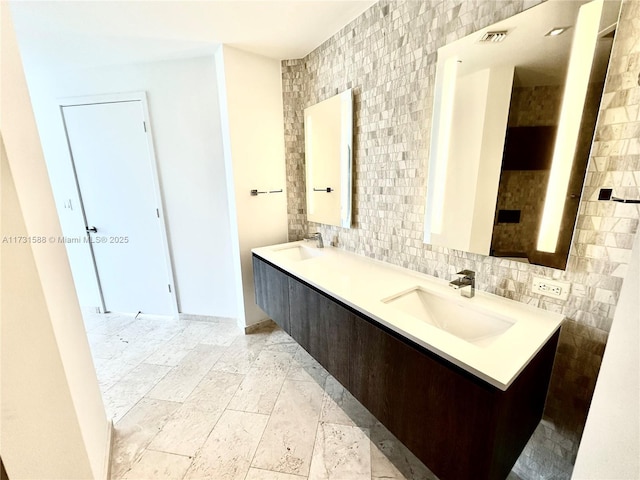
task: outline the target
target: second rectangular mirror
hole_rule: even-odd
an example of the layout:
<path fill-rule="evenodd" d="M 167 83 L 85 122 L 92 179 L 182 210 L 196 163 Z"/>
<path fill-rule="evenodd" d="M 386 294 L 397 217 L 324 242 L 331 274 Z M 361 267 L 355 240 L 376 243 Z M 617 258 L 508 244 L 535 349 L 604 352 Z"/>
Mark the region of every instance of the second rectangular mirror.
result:
<path fill-rule="evenodd" d="M 613 0 L 549 0 L 515 16 L 483 29 L 438 50 L 425 222 L 425 243 L 486 255 L 497 256 L 562 269 L 566 267 L 586 168 L 621 2 Z"/>

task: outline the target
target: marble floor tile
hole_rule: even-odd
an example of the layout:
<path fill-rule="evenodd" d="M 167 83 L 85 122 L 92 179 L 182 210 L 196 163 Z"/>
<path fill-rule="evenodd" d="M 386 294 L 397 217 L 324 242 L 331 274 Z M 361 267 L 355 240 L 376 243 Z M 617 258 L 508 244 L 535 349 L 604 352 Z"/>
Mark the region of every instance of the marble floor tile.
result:
<path fill-rule="evenodd" d="M 308 475 L 318 422 L 322 403 L 323 389 L 314 382 L 298 382 L 285 380 L 281 391 L 252 463 L 253 467 L 304 476 Z"/>
<path fill-rule="evenodd" d="M 180 363 L 169 372 L 148 394 L 149 397 L 163 400 L 183 402 L 193 391 L 198 384 L 205 376 L 224 352 L 224 347 L 208 345 L 197 345 L 194 349 L 185 356 Z"/>
<path fill-rule="evenodd" d="M 136 321 L 133 315 L 117 314 L 96 314 L 100 319 L 99 321 L 94 323 L 90 331 L 92 333 L 110 335 L 114 335 Z"/>
<path fill-rule="evenodd" d="M 293 344 L 297 345 L 294 339 L 283 330 L 280 327 L 276 326 L 271 333 L 266 343 L 269 346 L 285 344 Z"/>
<path fill-rule="evenodd" d="M 122 480 L 174 480 L 183 478 L 184 475 L 191 463 L 192 459 L 188 457 L 150 450 L 145 451 L 131 469 L 122 476 Z"/>
<path fill-rule="evenodd" d="M 284 343 L 286 342 L 278 343 L 271 343 L 265 342 L 265 350 L 276 351 L 284 352 L 288 354 L 293 358 L 297 352 L 301 347 L 296 343 Z"/>
<path fill-rule="evenodd" d="M 158 383 L 169 373 L 171 367 L 143 364 L 141 364 L 125 375 L 111 387 L 103 393 L 103 398 L 107 412 L 107 416 L 116 422 L 121 418 L 153 388 Z"/>
<path fill-rule="evenodd" d="M 257 368 L 252 368 L 246 376 L 228 405 L 229 409 L 256 413 L 271 414 L 285 379 L 285 374 L 278 371 L 265 370 Z"/>
<path fill-rule="evenodd" d="M 258 355 L 252 366 L 252 370 L 268 371 L 274 374 L 286 376 L 295 356 L 295 352 L 290 352 L 265 348 Z"/>
<path fill-rule="evenodd" d="M 132 466 L 148 445 L 161 429 L 173 413 L 180 405 L 175 402 L 169 402 L 144 398 L 133 407 L 114 427 L 114 442 L 112 453 L 111 475 L 114 480 L 120 479 Z"/>
<path fill-rule="evenodd" d="M 246 348 L 250 348 L 258 345 L 265 346 L 266 342 L 270 337 L 272 333 L 277 327 L 274 323 L 268 323 L 260 328 L 256 331 L 248 334 L 242 334 L 237 337 L 234 341 L 232 345 L 237 346 L 242 346 Z"/>
<path fill-rule="evenodd" d="M 333 377 L 329 376 L 326 381 L 323 402 L 322 413 L 320 419 L 321 422 L 357 426 L 368 428 L 377 422 L 376 418 L 361 404 Z"/>
<path fill-rule="evenodd" d="M 119 338 L 117 334 L 112 335 L 92 333 L 88 333 L 89 344 L 91 349 L 92 357 L 95 358 L 109 359 L 114 358 L 119 358 L 120 354 L 128 347 L 128 343 Z"/>
<path fill-rule="evenodd" d="M 144 318 L 140 318 L 117 333 L 122 339 L 127 341 L 132 342 L 142 339 L 151 340 L 158 340 L 167 341 L 185 328 L 187 327 L 184 323 L 170 317 L 166 317 L 154 316 L 156 317 L 145 316 Z"/>
<path fill-rule="evenodd" d="M 97 358 L 93 360 L 101 391 L 105 392 L 119 381 L 126 375 L 138 366 L 136 365 L 128 364 L 117 359 L 105 359 Z"/>
<path fill-rule="evenodd" d="M 189 397 L 174 413 L 150 445 L 149 448 L 193 457 L 202 446 L 227 406 L 243 379 L 241 375 L 212 371 L 204 378 Z"/>
<path fill-rule="evenodd" d="M 220 419 L 191 465 L 185 476 L 185 480 L 192 479 L 244 480 L 252 459 L 269 417 L 265 415 L 230 410 L 226 410 Z"/>
<path fill-rule="evenodd" d="M 273 322 L 245 336 L 233 320 L 184 316 L 179 321 L 142 315 L 136 320 L 132 315 L 106 314 L 86 320 L 94 362 L 107 409 L 115 418 L 112 480 L 184 478 L 256 480 L 357 479 L 437 480 L 435 476 L 380 424 L 314 359 Z"/>
<path fill-rule="evenodd" d="M 245 333 L 237 326 L 235 322 L 226 322 L 218 322 L 217 327 L 211 334 L 201 339 L 200 343 L 203 344 L 225 346 L 231 345 L 237 337 Z"/>
<path fill-rule="evenodd" d="M 323 386 L 329 374 L 317 361 L 302 348 L 299 348 L 295 355 L 287 376 L 288 379 L 299 381 L 314 381 L 320 385 Z"/>
<path fill-rule="evenodd" d="M 257 469 L 252 467 L 249 470 L 245 479 L 246 480 L 302 480 L 307 479 L 307 477 L 277 472 L 266 470 Z"/>
<path fill-rule="evenodd" d="M 151 339 L 143 338 L 138 340 L 129 342 L 126 346 L 117 356 L 120 361 L 131 364 L 138 364 L 143 362 L 147 363 L 146 358 L 153 354 L 158 350 L 162 348 L 166 342 L 165 340 Z"/>
<path fill-rule="evenodd" d="M 179 343 L 172 343 L 170 342 L 157 349 L 157 350 L 145 359 L 145 363 L 169 366 L 176 366 L 183 360 L 185 356 L 191 352 L 192 348 L 189 348 Z"/>
<path fill-rule="evenodd" d="M 212 322 L 192 321 L 188 321 L 186 327 L 181 332 L 177 334 L 171 339 L 171 343 L 176 344 L 180 344 L 190 349 L 201 343 L 202 339 L 207 337 L 216 332 L 217 324 Z"/>
<path fill-rule="evenodd" d="M 248 373 L 256 359 L 264 347 L 263 344 L 248 345 L 250 346 L 239 345 L 234 342 L 226 349 L 221 357 L 213 367 L 213 370 L 220 371 L 225 371 L 231 373 L 235 373 L 244 374 Z"/>
<path fill-rule="evenodd" d="M 367 480 L 371 479 L 370 442 L 368 437 L 369 431 L 359 427 L 325 423 L 321 422 L 318 427 L 315 446 L 311 463 L 309 477 L 315 480 Z"/>

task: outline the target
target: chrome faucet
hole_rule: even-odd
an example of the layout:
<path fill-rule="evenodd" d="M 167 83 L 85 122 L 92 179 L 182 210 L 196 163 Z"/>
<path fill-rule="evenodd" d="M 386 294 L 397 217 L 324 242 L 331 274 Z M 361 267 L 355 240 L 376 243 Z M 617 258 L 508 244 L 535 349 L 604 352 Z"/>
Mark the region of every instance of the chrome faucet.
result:
<path fill-rule="evenodd" d="M 475 272 L 470 270 L 465 270 L 460 271 L 455 274 L 459 277 L 449 282 L 449 286 L 455 289 L 459 289 L 461 294 L 463 297 L 472 298 L 475 294 Z"/>
<path fill-rule="evenodd" d="M 322 236 L 320 232 L 317 232 L 305 238 L 305 240 L 317 240 L 317 248 L 324 248 L 324 244 Z"/>

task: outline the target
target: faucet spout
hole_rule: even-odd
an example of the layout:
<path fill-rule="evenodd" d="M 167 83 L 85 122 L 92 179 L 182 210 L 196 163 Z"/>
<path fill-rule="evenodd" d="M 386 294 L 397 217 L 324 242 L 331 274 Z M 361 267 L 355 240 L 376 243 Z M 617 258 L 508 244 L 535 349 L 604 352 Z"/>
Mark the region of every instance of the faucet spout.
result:
<path fill-rule="evenodd" d="M 312 234 L 305 238 L 305 240 L 317 240 L 317 248 L 324 248 L 324 244 L 322 236 L 320 232 L 315 232 L 317 233 Z"/>
<path fill-rule="evenodd" d="M 463 270 L 455 274 L 459 277 L 449 282 L 449 286 L 455 289 L 460 290 L 461 296 L 468 298 L 472 298 L 475 294 L 475 272 L 468 270 Z"/>

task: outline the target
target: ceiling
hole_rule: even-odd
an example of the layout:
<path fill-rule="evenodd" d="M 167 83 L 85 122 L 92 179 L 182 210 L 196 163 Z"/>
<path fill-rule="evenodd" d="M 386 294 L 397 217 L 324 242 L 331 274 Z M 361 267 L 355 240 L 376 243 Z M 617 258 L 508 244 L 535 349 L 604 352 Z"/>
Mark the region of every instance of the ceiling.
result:
<path fill-rule="evenodd" d="M 486 68 L 504 65 L 515 66 L 515 81 L 518 86 L 553 85 L 564 84 L 578 11 L 587 0 L 549 0 L 512 17 L 480 30 L 446 46 L 439 51 L 439 59 L 456 58 L 459 63 L 457 75 L 462 76 Z M 604 79 L 613 38 L 606 36 L 600 38 L 597 46 L 595 66 L 595 76 Z M 620 1 L 608 0 L 604 6 L 600 29 L 605 31 L 617 21 L 620 5 Z M 483 43 L 479 41 L 484 34 L 491 31 L 506 31 L 507 35 L 503 42 L 496 43 Z M 566 32 L 558 36 L 545 36 L 549 31 L 557 27 L 569 27 Z"/>
<path fill-rule="evenodd" d="M 191 1 L 137 0 L 133 1 L 97 0 L 70 1 L 66 0 L 32 1 L 12 0 L 10 4 L 18 39 L 25 62 L 43 67 L 81 68 L 199 56 L 212 53 L 222 43 L 277 60 L 300 58 L 305 56 L 374 4 L 374 0 L 205 0 Z"/>

